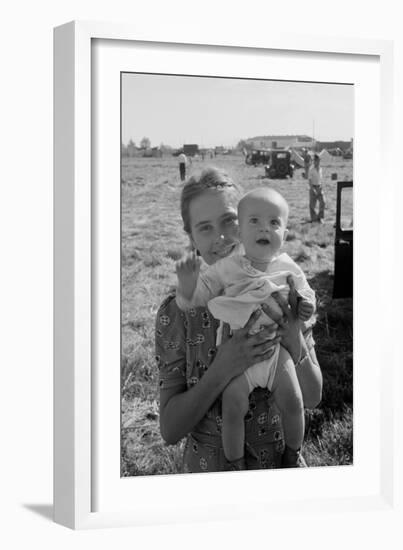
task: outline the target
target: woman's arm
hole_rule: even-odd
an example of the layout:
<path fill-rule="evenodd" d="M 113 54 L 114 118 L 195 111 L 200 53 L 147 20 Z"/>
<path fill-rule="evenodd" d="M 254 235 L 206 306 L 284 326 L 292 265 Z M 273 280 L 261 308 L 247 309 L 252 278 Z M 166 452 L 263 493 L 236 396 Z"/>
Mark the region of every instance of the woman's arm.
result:
<path fill-rule="evenodd" d="M 221 373 L 217 372 L 213 367 L 214 361 L 206 372 L 195 386 L 184 390 L 180 387 L 175 387 L 166 389 L 160 391 L 160 429 L 162 437 L 168 444 L 175 444 L 189 433 L 200 422 L 214 402 L 222 392 L 227 383 Z"/>
<path fill-rule="evenodd" d="M 302 333 L 300 326 L 300 321 L 297 319 L 293 319 L 280 328 L 284 331 L 281 343 L 287 350 L 290 354 L 294 361 L 297 376 L 303 396 L 305 407 L 311 409 L 316 407 L 320 402 L 322 398 L 322 388 L 323 382 L 321 370 L 316 355 L 314 346 L 309 347 Z"/>
<path fill-rule="evenodd" d="M 323 379 L 322 374 L 315 350 L 316 349 L 312 346 L 309 350 L 304 339 L 304 344 L 306 348 L 298 364 L 296 364 L 296 371 L 298 380 L 300 385 L 304 400 L 305 407 L 311 409 L 318 406 L 322 398 L 322 393 Z"/>
<path fill-rule="evenodd" d="M 235 333 L 233 337 L 219 346 L 214 360 L 196 385 L 188 389 L 184 390 L 182 385 L 160 390 L 160 428 L 163 439 L 169 444 L 175 444 L 195 427 L 206 414 L 231 379 L 241 374 L 250 366 L 258 362 L 268 359 L 274 351 L 274 346 L 279 343 L 279 337 L 272 339 L 272 329 L 268 328 L 252 336 L 248 334 L 251 327 L 261 313 L 259 310 L 253 313 L 246 326 Z M 163 354 L 160 349 L 160 362 L 164 362 Z"/>
<path fill-rule="evenodd" d="M 291 275 L 287 280 L 290 287 L 289 302 L 284 299 L 280 293 L 274 293 L 273 296 L 282 310 L 284 315 L 282 319 L 274 319 L 280 327 L 278 332 L 281 336 L 281 344 L 290 354 L 296 366 L 296 372 L 303 396 L 305 408 L 315 408 L 321 400 L 323 380 L 321 370 L 317 359 L 315 350 L 313 346 L 308 346 L 301 330 L 301 324 L 297 316 L 297 307 L 298 295 Z M 273 318 L 273 313 L 265 303 L 262 308 L 269 316 Z"/>

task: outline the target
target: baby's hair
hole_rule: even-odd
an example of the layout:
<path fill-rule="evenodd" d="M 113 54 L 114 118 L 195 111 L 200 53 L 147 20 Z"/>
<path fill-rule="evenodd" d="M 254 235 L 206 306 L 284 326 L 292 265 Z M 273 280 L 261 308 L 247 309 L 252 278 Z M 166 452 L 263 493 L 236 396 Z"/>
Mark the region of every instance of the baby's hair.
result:
<path fill-rule="evenodd" d="M 241 198 L 238 204 L 238 218 L 242 215 L 241 211 L 242 207 L 249 198 L 265 198 L 270 200 L 284 206 L 285 219 L 286 225 L 288 221 L 289 209 L 288 204 L 284 197 L 277 191 L 271 188 L 266 188 L 262 187 L 248 192 Z"/>
<path fill-rule="evenodd" d="M 189 209 L 191 201 L 201 195 L 207 190 L 228 191 L 232 193 L 234 198 L 234 207 L 242 195 L 242 190 L 240 186 L 236 184 L 226 172 L 214 167 L 208 167 L 200 173 L 196 175 L 192 175 L 186 182 L 182 190 L 180 201 L 181 213 L 185 232 L 191 234 L 191 227 Z"/>

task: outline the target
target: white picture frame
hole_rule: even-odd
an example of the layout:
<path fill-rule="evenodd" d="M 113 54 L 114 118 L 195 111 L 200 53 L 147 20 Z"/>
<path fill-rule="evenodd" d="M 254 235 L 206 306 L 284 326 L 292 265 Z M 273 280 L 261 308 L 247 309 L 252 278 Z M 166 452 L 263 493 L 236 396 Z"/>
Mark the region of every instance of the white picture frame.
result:
<path fill-rule="evenodd" d="M 98 197 L 94 185 L 99 169 L 93 156 L 95 141 L 106 132 L 100 125 L 94 130 L 97 106 L 94 102 L 94 68 L 99 59 L 94 47 L 98 41 L 110 41 L 118 48 L 133 44 L 149 46 L 157 52 L 171 47 L 196 54 L 195 70 L 203 70 L 203 51 L 216 57 L 236 52 L 249 59 L 279 53 L 285 56 L 314 57 L 319 54 L 330 63 L 357 58 L 374 62 L 380 89 L 375 91 L 371 101 L 380 100 L 372 131 L 379 132 L 380 154 L 374 161 L 375 177 L 366 166 L 359 140 L 355 142 L 355 178 L 368 181 L 368 189 L 374 190 L 376 171 L 382 165 L 386 172 L 385 181 L 393 181 L 387 175 L 392 165 L 393 73 L 393 44 L 386 41 L 274 34 L 244 40 L 228 31 L 219 37 L 204 29 L 200 36 L 188 36 L 185 32 L 155 36 L 129 25 L 83 22 L 72 22 L 55 29 L 54 40 L 54 136 L 55 288 L 54 451 L 54 517 L 56 522 L 77 529 L 97 527 L 151 524 L 194 520 L 225 519 L 248 516 L 240 497 L 236 500 L 232 491 L 235 484 L 243 502 L 259 502 L 261 516 L 286 508 L 291 514 L 301 508 L 301 500 L 308 499 L 311 513 L 321 510 L 325 503 L 328 510 L 383 510 L 393 506 L 393 423 L 379 420 L 392 418 L 394 413 L 392 393 L 388 392 L 394 364 L 393 348 L 384 351 L 383 368 L 376 370 L 376 380 L 368 380 L 367 390 L 372 400 L 375 395 L 379 403 L 375 426 L 378 431 L 375 456 L 365 471 L 364 459 L 369 449 L 365 433 L 353 436 L 358 459 L 353 466 L 339 475 L 337 468 L 307 472 L 297 480 L 294 472 L 277 471 L 281 484 L 291 485 L 294 490 L 273 506 L 273 496 L 253 490 L 269 480 L 271 489 L 276 483 L 270 472 L 253 472 L 233 478 L 234 474 L 217 474 L 144 478 L 131 478 L 124 490 L 133 496 L 131 503 L 120 496 L 121 483 L 111 465 L 116 463 L 117 446 L 114 457 L 99 461 L 97 456 L 105 450 L 105 439 L 113 450 L 118 426 L 116 403 L 109 418 L 99 407 L 106 385 L 98 386 L 97 365 L 100 355 L 94 335 L 105 311 L 99 302 L 101 281 L 96 278 L 97 261 L 96 250 L 109 244 L 99 241 L 97 219 L 108 201 Z M 391 274 L 382 269 L 382 259 L 392 251 L 392 241 L 383 238 L 385 229 L 379 223 L 374 230 L 374 248 L 379 265 L 374 278 L 380 282 L 374 299 L 387 313 L 390 309 L 385 288 L 391 288 Z M 366 350 L 362 347 L 355 352 L 355 364 L 373 364 L 380 355 L 380 343 L 377 349 Z M 104 62 L 113 64 L 115 73 L 126 69 L 125 58 L 116 52 Z M 356 219 L 358 224 L 357 237 L 371 223 L 364 211 Z M 214 486 L 220 486 L 221 498 L 214 507 L 207 503 Z M 322 488 L 326 475 L 339 490 L 327 495 Z M 188 493 L 196 489 L 200 493 L 199 505 L 189 505 Z M 383 192 L 392 205 L 394 195 L 393 184 L 386 183 Z M 149 63 L 153 72 L 152 54 L 148 52 L 141 60 L 140 70 Z M 176 493 L 175 506 L 167 506 L 166 494 Z M 355 330 L 362 342 L 365 337 L 364 329 L 355 325 Z M 371 486 L 367 485 L 371 468 L 377 471 Z M 260 67 L 252 63 L 248 70 L 253 75 Z M 359 405 L 354 422 L 361 418 Z M 111 247 L 103 256 L 114 253 Z M 103 490 L 106 498 L 98 498 Z M 120 149 L 120 141 L 113 147 Z M 380 331 L 384 337 L 385 326 Z"/>

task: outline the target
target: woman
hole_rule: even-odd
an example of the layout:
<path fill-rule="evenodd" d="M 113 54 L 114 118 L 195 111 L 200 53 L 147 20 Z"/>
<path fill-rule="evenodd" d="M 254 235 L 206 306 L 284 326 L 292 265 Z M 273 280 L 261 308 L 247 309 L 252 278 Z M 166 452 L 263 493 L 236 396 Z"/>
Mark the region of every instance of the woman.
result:
<path fill-rule="evenodd" d="M 197 308 L 185 313 L 178 309 L 173 294 L 163 302 L 158 312 L 156 323 L 156 347 L 157 361 L 160 371 L 160 425 L 162 437 L 169 444 L 174 444 L 187 435 L 184 456 L 184 472 L 220 471 L 240 468 L 238 464 L 228 463 L 224 457 L 221 441 L 221 393 L 229 382 L 252 365 L 270 357 L 275 344 L 281 340 L 296 364 L 299 381 L 309 399 L 304 406 L 313 407 L 320 401 L 322 378 L 313 347 L 313 340 L 304 340 L 293 308 L 277 297 L 286 319 L 277 319 L 280 328 L 273 340 L 272 328 L 267 328 L 252 336 L 247 333 L 261 312 L 255 311 L 246 326 L 217 348 L 215 343 L 218 324 L 206 308 Z M 227 174 L 211 168 L 203 171 L 200 177 L 191 177 L 184 186 L 181 198 L 181 212 L 185 230 L 193 247 L 208 265 L 231 253 L 238 241 L 237 212 L 236 207 L 242 193 Z M 249 410 L 245 418 L 245 450 L 246 468 L 253 469 L 280 467 L 284 445 L 280 418 L 268 390 L 256 389 L 250 396 Z M 295 292 L 291 292 L 291 302 L 296 300 Z"/>

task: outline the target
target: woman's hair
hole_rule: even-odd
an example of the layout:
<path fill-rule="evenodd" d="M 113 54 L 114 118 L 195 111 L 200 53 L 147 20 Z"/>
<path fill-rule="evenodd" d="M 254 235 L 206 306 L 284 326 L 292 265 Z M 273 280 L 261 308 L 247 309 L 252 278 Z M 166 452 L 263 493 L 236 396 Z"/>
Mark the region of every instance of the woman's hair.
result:
<path fill-rule="evenodd" d="M 242 190 L 240 186 L 236 184 L 226 172 L 214 167 L 208 167 L 199 174 L 191 176 L 186 182 L 182 190 L 180 201 L 182 219 L 185 232 L 191 234 L 191 228 L 189 210 L 191 201 L 201 195 L 207 190 L 211 189 L 221 191 L 228 191 L 232 193 L 236 202 L 242 197 Z"/>

